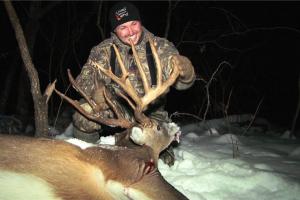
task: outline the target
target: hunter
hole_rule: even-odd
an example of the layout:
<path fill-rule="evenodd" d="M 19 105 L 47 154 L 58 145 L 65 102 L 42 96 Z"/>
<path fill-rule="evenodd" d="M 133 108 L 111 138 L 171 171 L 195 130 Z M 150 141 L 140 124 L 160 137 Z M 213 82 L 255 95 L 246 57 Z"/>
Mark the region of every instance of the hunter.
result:
<path fill-rule="evenodd" d="M 79 86 L 87 95 L 91 95 L 95 84 L 95 78 L 102 80 L 106 87 L 110 89 L 112 93 L 117 87 L 111 79 L 101 73 L 98 69 L 91 65 L 91 60 L 107 68 L 111 67 L 115 74 L 119 75 L 121 72 L 112 44 L 115 44 L 119 50 L 126 68 L 129 70 L 129 79 L 132 83 L 139 94 L 144 95 L 144 90 L 132 53 L 130 42 L 131 39 L 136 48 L 138 55 L 141 60 L 142 64 L 146 70 L 147 77 L 151 84 L 156 82 L 156 71 L 154 59 L 149 45 L 148 38 L 152 38 L 158 52 L 163 68 L 163 78 L 167 79 L 173 64 L 177 65 L 180 71 L 180 75 L 174 86 L 177 90 L 184 90 L 190 88 L 193 84 L 195 80 L 195 75 L 194 68 L 191 62 L 187 57 L 180 55 L 178 51 L 173 44 L 166 39 L 155 36 L 144 27 L 140 18 L 139 11 L 132 3 L 126 2 L 119 2 L 112 7 L 110 11 L 109 18 L 111 26 L 111 37 L 92 48 L 90 54 L 86 63 L 83 67 L 81 72 L 76 79 L 76 82 Z M 74 132 L 74 136 L 80 139 L 90 142 L 95 142 L 100 138 L 101 132 L 101 125 L 87 119 L 76 111 L 73 116 Z M 166 94 L 160 98 L 153 104 L 147 113 L 148 116 L 157 120 L 169 122 L 171 121 L 167 113 L 164 109 L 166 101 Z M 130 117 L 130 113 L 124 109 L 125 116 Z"/>

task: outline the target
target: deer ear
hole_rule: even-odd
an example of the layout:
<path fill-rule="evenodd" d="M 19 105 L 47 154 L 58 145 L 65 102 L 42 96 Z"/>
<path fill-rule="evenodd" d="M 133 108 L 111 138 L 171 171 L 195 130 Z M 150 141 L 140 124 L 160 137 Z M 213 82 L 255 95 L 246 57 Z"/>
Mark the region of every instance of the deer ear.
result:
<path fill-rule="evenodd" d="M 134 141 L 133 142 L 139 145 L 141 145 L 145 144 L 145 135 L 143 133 L 142 129 L 138 127 L 133 127 L 130 134 L 130 138 Z"/>

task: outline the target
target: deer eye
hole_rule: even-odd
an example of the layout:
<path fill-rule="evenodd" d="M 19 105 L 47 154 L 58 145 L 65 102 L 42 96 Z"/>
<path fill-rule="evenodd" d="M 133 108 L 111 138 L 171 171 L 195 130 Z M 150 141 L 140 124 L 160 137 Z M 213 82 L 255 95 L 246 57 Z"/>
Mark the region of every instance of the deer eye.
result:
<path fill-rule="evenodd" d="M 161 128 L 158 124 L 157 126 L 157 130 L 160 131 Z"/>

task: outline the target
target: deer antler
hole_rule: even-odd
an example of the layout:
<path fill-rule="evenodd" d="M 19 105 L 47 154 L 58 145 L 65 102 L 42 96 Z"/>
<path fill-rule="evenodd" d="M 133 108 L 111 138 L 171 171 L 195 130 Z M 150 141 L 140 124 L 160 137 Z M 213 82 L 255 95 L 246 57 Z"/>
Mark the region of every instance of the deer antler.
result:
<path fill-rule="evenodd" d="M 142 97 L 139 95 L 130 81 L 128 77 L 129 73 L 124 64 L 118 49 L 113 43 L 113 47 L 117 57 L 117 59 L 121 69 L 122 75 L 119 77 L 114 74 L 110 68 L 107 69 L 92 60 L 90 64 L 92 64 L 110 78 L 122 88 L 125 94 L 119 91 L 115 91 L 118 95 L 127 101 L 134 111 L 135 119 L 144 126 L 151 126 L 151 121 L 143 113 L 149 104 L 165 92 L 176 80 L 179 74 L 178 68 L 174 67 L 171 72 L 168 79 L 163 82 L 162 70 L 162 66 L 156 49 L 151 38 L 149 38 L 150 45 L 156 65 L 157 71 L 157 79 L 156 87 L 150 87 L 146 74 L 136 51 L 134 44 L 130 40 L 133 54 L 139 73 L 141 77 L 145 93 Z M 95 78 L 96 82 L 95 95 L 99 95 L 105 99 L 105 105 L 110 107 L 113 111 L 117 118 L 108 118 L 104 116 L 102 111 L 107 109 L 93 98 L 89 97 L 76 83 L 68 68 L 68 76 L 70 81 L 73 86 L 82 96 L 87 102 L 91 109 L 88 111 L 82 107 L 82 106 L 79 102 L 68 97 L 55 89 L 56 93 L 72 105 L 83 115 L 89 119 L 96 122 L 112 126 L 119 126 L 124 128 L 128 128 L 132 127 L 134 123 L 124 117 L 123 116 L 118 105 L 112 101 L 112 95 L 103 84 L 99 91 L 96 76 Z"/>
<path fill-rule="evenodd" d="M 128 71 L 125 67 L 119 52 L 115 45 L 113 45 L 117 58 L 117 59 L 120 64 L 121 69 L 122 73 L 121 77 L 116 76 L 111 70 L 111 68 L 107 69 L 103 68 L 102 66 L 97 63 L 92 61 L 91 65 L 93 65 L 103 72 L 105 75 L 109 77 L 121 87 L 130 98 L 130 99 L 122 93 L 116 93 L 126 100 L 133 109 L 135 114 L 135 118 L 140 122 L 144 122 L 148 120 L 145 117 L 142 113 L 147 107 L 150 103 L 165 92 L 176 80 L 179 75 L 179 71 L 178 68 L 174 67 L 168 79 L 163 83 L 162 76 L 162 67 L 157 51 L 151 38 L 149 38 L 150 45 L 154 58 L 156 64 L 157 72 L 157 80 L 156 87 L 150 87 L 144 69 L 138 56 L 134 45 L 131 40 L 131 45 L 133 53 L 134 58 L 136 62 L 138 69 L 140 75 L 142 80 L 145 93 L 145 95 L 141 97 L 134 88 L 128 78 Z"/>
<path fill-rule="evenodd" d="M 96 86 L 95 90 L 99 92 L 99 91 L 103 92 L 103 94 L 96 94 L 99 95 L 103 95 L 107 103 L 111 108 L 115 114 L 117 118 L 109 118 L 105 117 L 101 111 L 108 109 L 98 104 L 93 99 L 86 95 L 84 91 L 77 85 L 72 75 L 71 74 L 69 68 L 68 70 L 68 76 L 70 81 L 73 86 L 82 96 L 85 99 L 92 109 L 91 111 L 88 111 L 82 107 L 82 105 L 76 100 L 74 100 L 68 97 L 57 90 L 55 88 L 55 91 L 60 97 L 64 99 L 72 105 L 83 115 L 87 118 L 93 121 L 111 126 L 118 126 L 124 128 L 128 128 L 132 127 L 133 123 L 129 120 L 128 120 L 124 117 L 122 115 L 119 108 L 113 103 L 112 98 L 112 94 L 106 88 L 103 84 L 103 86 L 102 90 L 98 90 L 100 89 L 96 87 L 99 85 L 96 82 Z"/>

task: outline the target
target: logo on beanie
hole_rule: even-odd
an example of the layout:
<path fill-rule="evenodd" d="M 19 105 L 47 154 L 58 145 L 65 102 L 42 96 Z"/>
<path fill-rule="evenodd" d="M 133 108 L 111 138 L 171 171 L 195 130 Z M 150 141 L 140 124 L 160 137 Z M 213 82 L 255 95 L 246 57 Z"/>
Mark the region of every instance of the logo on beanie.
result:
<path fill-rule="evenodd" d="M 124 7 L 121 9 L 116 11 L 115 14 L 116 20 L 119 21 L 124 17 L 129 15 L 127 10 L 126 7 Z"/>

